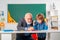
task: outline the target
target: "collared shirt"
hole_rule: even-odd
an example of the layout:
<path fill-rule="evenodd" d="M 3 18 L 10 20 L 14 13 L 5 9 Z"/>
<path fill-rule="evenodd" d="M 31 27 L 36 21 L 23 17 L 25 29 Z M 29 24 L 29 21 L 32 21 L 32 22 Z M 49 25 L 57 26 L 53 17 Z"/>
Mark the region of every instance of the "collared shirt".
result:
<path fill-rule="evenodd" d="M 27 27 L 25 27 L 25 31 L 27 31 L 30 26 L 30 24 L 27 24 Z M 30 35 L 30 33 L 25 33 L 25 37 L 26 36 Z"/>
<path fill-rule="evenodd" d="M 41 24 L 36 21 L 35 22 L 34 26 L 33 26 L 35 30 L 47 30 L 48 28 L 48 27 L 45 22 L 42 22 Z M 46 37 L 46 33 L 38 33 L 38 37 L 42 38 Z"/>

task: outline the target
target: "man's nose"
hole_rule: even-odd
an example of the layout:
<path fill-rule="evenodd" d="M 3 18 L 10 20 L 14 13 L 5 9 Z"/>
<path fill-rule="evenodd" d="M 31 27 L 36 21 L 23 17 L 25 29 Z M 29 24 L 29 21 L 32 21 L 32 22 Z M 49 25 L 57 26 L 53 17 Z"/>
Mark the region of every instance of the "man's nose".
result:
<path fill-rule="evenodd" d="M 32 20 L 29 20 L 30 23 Z"/>

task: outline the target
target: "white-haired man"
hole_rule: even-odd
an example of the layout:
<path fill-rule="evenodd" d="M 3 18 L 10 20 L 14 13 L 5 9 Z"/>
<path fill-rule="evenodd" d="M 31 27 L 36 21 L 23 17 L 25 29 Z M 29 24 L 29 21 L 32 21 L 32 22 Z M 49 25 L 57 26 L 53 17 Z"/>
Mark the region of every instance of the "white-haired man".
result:
<path fill-rule="evenodd" d="M 24 18 L 22 19 L 20 19 L 20 20 L 17 27 L 18 31 L 22 30 L 27 31 L 31 31 L 35 29 L 33 29 L 33 25 L 32 14 L 30 13 L 26 13 Z M 30 33 L 18 33 L 16 36 L 16 40 L 32 40 L 31 35 Z"/>

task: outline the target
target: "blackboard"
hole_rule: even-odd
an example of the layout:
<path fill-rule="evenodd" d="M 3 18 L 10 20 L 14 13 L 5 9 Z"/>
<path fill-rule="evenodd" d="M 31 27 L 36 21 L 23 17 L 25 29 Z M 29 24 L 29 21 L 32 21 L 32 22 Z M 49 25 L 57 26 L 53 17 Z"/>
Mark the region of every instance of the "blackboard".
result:
<path fill-rule="evenodd" d="M 46 4 L 8 4 L 8 11 L 9 11 L 12 18 L 17 22 L 18 22 L 20 18 L 24 18 L 24 15 L 28 12 L 32 13 L 33 17 L 34 20 L 36 16 L 38 13 L 43 13 L 45 18 L 46 16 Z"/>

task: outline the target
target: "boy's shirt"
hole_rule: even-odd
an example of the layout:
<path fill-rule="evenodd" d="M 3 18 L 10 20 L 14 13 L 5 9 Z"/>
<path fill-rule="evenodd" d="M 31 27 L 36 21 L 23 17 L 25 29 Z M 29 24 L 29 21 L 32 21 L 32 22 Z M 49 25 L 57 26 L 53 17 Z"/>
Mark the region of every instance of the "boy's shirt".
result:
<path fill-rule="evenodd" d="M 36 21 L 35 21 L 34 25 L 34 29 L 37 30 L 47 30 L 48 28 L 48 27 L 45 22 L 42 22 L 41 24 Z M 46 37 L 46 33 L 38 33 L 38 37 L 42 38 Z"/>

